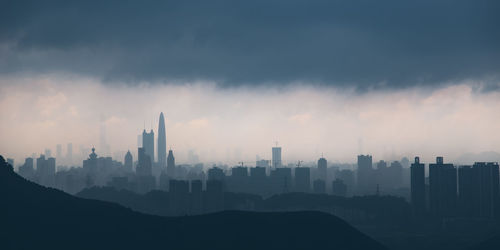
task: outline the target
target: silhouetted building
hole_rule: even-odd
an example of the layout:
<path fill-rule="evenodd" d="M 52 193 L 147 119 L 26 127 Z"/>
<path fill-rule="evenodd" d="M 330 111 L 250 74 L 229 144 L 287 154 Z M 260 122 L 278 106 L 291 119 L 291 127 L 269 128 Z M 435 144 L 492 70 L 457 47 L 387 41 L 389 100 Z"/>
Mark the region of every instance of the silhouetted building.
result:
<path fill-rule="evenodd" d="M 326 184 L 324 180 L 320 179 L 316 179 L 313 183 L 313 189 L 314 193 L 322 194 L 326 193 Z"/>
<path fill-rule="evenodd" d="M 272 150 L 272 167 L 274 168 L 278 168 L 282 166 L 281 149 L 281 147 L 273 147 Z"/>
<path fill-rule="evenodd" d="M 208 180 L 215 180 L 224 181 L 225 177 L 225 175 L 222 169 L 217 167 L 213 167 L 208 170 Z"/>
<path fill-rule="evenodd" d="M 152 174 L 152 164 L 150 156 L 145 153 L 144 148 L 138 148 L 138 163 L 136 168 L 137 180 L 137 191 L 140 193 L 146 193 L 156 188 L 156 183 L 155 178 Z"/>
<path fill-rule="evenodd" d="M 352 195 L 355 181 L 354 182 L 355 176 L 354 178 L 354 173 L 352 170 L 344 169 L 345 170 L 341 170 L 336 173 L 336 178 L 340 180 L 345 184 L 346 188 L 346 196 L 348 196 Z"/>
<path fill-rule="evenodd" d="M 26 179 L 30 180 L 34 180 L 35 173 L 34 168 L 34 163 L 33 158 L 26 158 L 24 163 L 23 165 L 19 167 L 18 173 L 23 177 Z"/>
<path fill-rule="evenodd" d="M 51 150 L 49 149 L 45 149 L 45 154 L 44 154 L 47 159 L 52 157 L 51 152 Z"/>
<path fill-rule="evenodd" d="M 191 183 L 191 195 L 190 210 L 190 214 L 201 214 L 203 211 L 203 198 L 202 181 L 200 180 L 192 180 Z"/>
<path fill-rule="evenodd" d="M 89 155 L 88 159 L 83 161 L 83 169 L 88 173 L 92 174 L 96 174 L 97 172 L 98 165 L 97 160 L 97 155 L 95 152 L 95 148 L 92 148 L 92 152 Z"/>
<path fill-rule="evenodd" d="M 148 134 L 145 129 L 142 134 L 142 148 L 144 149 L 144 153 L 150 157 L 151 163 L 152 165 L 155 161 L 154 146 L 154 133 L 152 129 L 151 130 Z"/>
<path fill-rule="evenodd" d="M 152 162 L 150 156 L 147 154 L 146 153 L 144 148 L 138 148 L 138 163 L 136 169 L 136 171 L 137 175 L 142 176 L 151 176 L 152 174 Z"/>
<path fill-rule="evenodd" d="M 372 156 L 370 155 L 358 155 L 357 166 L 358 166 L 357 173 L 357 184 L 358 190 L 356 191 L 360 194 L 373 194 L 375 190 L 376 186 L 373 173 L 372 162 Z"/>
<path fill-rule="evenodd" d="M 60 159 L 58 160 L 62 159 L 62 146 L 61 144 L 57 144 L 56 147 L 56 159 Z"/>
<path fill-rule="evenodd" d="M 377 170 L 382 170 L 387 168 L 387 162 L 383 161 L 385 160 L 379 160 L 381 161 L 377 162 Z"/>
<path fill-rule="evenodd" d="M 268 160 L 257 160 L 256 162 L 256 166 L 259 167 L 267 168 L 270 167 L 270 161 Z"/>
<path fill-rule="evenodd" d="M 383 184 L 392 189 L 395 189 L 403 187 L 402 186 L 403 169 L 402 164 L 398 161 L 393 161 L 390 166 L 387 170 L 386 172 L 387 178 L 387 182 Z M 382 183 L 379 183 L 379 185 L 382 184 Z"/>
<path fill-rule="evenodd" d="M 67 164 L 71 165 L 73 162 L 73 150 L 72 143 L 68 143 L 67 146 L 66 158 Z"/>
<path fill-rule="evenodd" d="M 51 187 L 55 187 L 55 177 L 56 167 L 55 158 L 50 158 L 46 159 L 44 155 L 40 155 L 36 162 L 37 167 L 36 172 L 36 178 L 38 181 L 38 183 L 44 186 Z"/>
<path fill-rule="evenodd" d="M 468 166 L 463 166 L 459 168 L 459 203 L 460 211 L 463 216 L 482 217 L 489 217 L 489 218 L 497 216 L 496 212 L 498 208 L 499 196 L 499 168 L 498 163 L 475 162 L 472 167 Z"/>
<path fill-rule="evenodd" d="M 411 203 L 413 207 L 415 214 L 420 215 L 424 214 L 426 210 L 425 177 L 425 164 L 421 163 L 419 157 L 415 157 L 415 162 L 411 164 Z"/>
<path fill-rule="evenodd" d="M 118 190 L 124 189 L 129 190 L 130 188 L 129 182 L 127 177 L 112 177 L 111 181 L 108 184 L 108 186 L 110 186 Z"/>
<path fill-rule="evenodd" d="M 479 191 L 478 195 L 479 199 L 479 216 L 484 217 L 492 217 L 497 216 L 496 211 L 498 210 L 499 194 L 499 167 L 498 163 L 494 162 L 487 163 L 483 162 L 476 162 L 473 166 L 474 169 L 477 169 L 479 180 Z"/>
<path fill-rule="evenodd" d="M 310 168 L 306 167 L 298 167 L 296 168 L 295 169 L 295 190 L 299 192 L 310 192 Z"/>
<path fill-rule="evenodd" d="M 159 177 L 159 183 L 158 187 L 159 189 L 164 191 L 168 191 L 169 186 L 169 182 L 170 178 L 169 177 L 166 173 L 166 171 L 162 171 Z"/>
<path fill-rule="evenodd" d="M 175 170 L 176 168 L 175 163 L 175 159 L 172 150 L 169 150 L 167 160 L 167 176 L 171 177 L 169 178 L 174 178 L 176 175 Z"/>
<path fill-rule="evenodd" d="M 271 176 L 270 176 L 272 191 L 274 193 L 286 193 L 291 191 L 292 179 L 292 173 L 291 168 L 276 168 L 271 171 Z"/>
<path fill-rule="evenodd" d="M 320 158 L 317 163 L 318 167 L 318 178 L 326 182 L 327 178 L 327 160 L 324 158 Z"/>
<path fill-rule="evenodd" d="M 337 179 L 332 182 L 332 194 L 336 196 L 340 196 L 345 197 L 347 194 L 347 188 L 346 184 L 344 184 L 343 180 L 337 178 Z"/>
<path fill-rule="evenodd" d="M 124 170 L 127 172 L 132 172 L 133 170 L 133 158 L 131 153 L 129 152 L 131 151 L 127 151 L 127 152 L 124 159 Z"/>
<path fill-rule="evenodd" d="M 215 179 L 209 179 L 206 184 L 206 199 L 204 202 L 204 207 L 206 212 L 213 212 L 220 211 L 224 209 L 224 185 L 223 181 Z"/>
<path fill-rule="evenodd" d="M 158 134 L 157 146 L 158 154 L 157 152 L 158 161 L 160 168 L 164 168 L 167 166 L 167 162 L 166 141 L 166 132 L 164 118 L 163 112 L 161 112 L 160 115 L 159 119 Z"/>
<path fill-rule="evenodd" d="M 180 215 L 184 214 L 185 215 L 188 210 L 189 204 L 189 182 L 184 180 L 175 180 L 171 179 L 169 182 L 169 198 L 170 212 L 174 215 Z"/>
<path fill-rule="evenodd" d="M 270 192 L 267 180 L 266 169 L 266 167 L 259 167 L 259 166 L 254 168 L 250 168 L 250 178 L 249 184 L 251 188 L 251 193 L 253 193 L 261 195 L 265 195 L 265 194 Z"/>
<path fill-rule="evenodd" d="M 460 215 L 468 217 L 477 216 L 479 215 L 479 177 L 477 169 L 473 169 L 472 166 L 460 166 L 458 169 L 458 206 L 460 211 Z"/>
<path fill-rule="evenodd" d="M 453 164 L 445 164 L 442 157 L 436 157 L 436 164 L 429 164 L 429 205 L 431 213 L 436 216 L 447 217 L 456 215 L 457 195 L 457 172 Z"/>
<path fill-rule="evenodd" d="M 235 167 L 231 169 L 231 175 L 226 182 L 226 184 L 228 188 L 231 192 L 240 193 L 248 193 L 249 191 L 249 187 L 248 168 L 246 167 Z"/>

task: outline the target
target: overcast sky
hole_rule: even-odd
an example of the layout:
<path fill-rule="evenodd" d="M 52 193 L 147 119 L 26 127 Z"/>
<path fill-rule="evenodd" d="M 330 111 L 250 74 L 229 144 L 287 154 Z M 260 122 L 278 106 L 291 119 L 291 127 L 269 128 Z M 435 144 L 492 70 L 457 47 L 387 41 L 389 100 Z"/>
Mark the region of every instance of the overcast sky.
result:
<path fill-rule="evenodd" d="M 73 143 L 76 155 L 81 144 L 85 149 L 99 144 L 100 123 L 105 122 L 107 129 L 106 138 L 113 151 L 136 151 L 138 135 L 144 127 L 156 129 L 159 113 L 163 111 L 167 120 L 167 148 L 171 146 L 180 162 L 185 161 L 188 149 L 194 149 L 203 161 L 254 161 L 257 155 L 270 159 L 270 147 L 277 141 L 283 148 L 285 162 L 316 160 L 323 153 L 330 161 L 353 162 L 357 153 L 370 153 L 377 160 L 419 155 L 429 162 L 438 154 L 452 160 L 467 152 L 500 151 L 500 3 L 496 1 L 295 1 L 110 1 L 20 1 L 2 2 L 0 6 L 0 153 L 17 160 L 60 144 Z"/>

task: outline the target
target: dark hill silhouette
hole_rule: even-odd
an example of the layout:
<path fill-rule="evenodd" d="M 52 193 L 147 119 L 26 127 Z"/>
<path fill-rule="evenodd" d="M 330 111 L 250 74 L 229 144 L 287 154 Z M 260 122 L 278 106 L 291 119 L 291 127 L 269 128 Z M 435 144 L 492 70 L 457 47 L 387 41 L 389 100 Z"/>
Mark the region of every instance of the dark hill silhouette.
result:
<path fill-rule="evenodd" d="M 317 212 L 262 213 L 248 212 L 224 212 L 199 216 L 175 217 L 163 217 L 142 214 L 112 203 L 78 198 L 54 189 L 42 187 L 26 180 L 14 173 L 10 167 L 0 155 L 0 197 L 2 201 L 0 208 L 0 228 L 0 249 L 240 249 L 386 249 L 381 244 L 364 235 L 337 217 Z"/>
<path fill-rule="evenodd" d="M 266 212 L 301 211 L 328 211 L 328 209 L 337 208 L 345 209 L 344 214 L 353 214 L 353 211 L 362 212 L 367 215 L 359 218 L 350 218 L 350 222 L 353 223 L 395 227 L 393 226 L 406 227 L 411 223 L 411 206 L 402 198 L 390 196 L 371 196 L 349 197 L 349 198 L 323 194 L 301 193 L 288 193 L 275 195 L 268 198 L 264 199 L 257 195 L 246 194 L 242 193 L 232 193 L 226 192 L 224 202 L 224 210 L 246 210 Z M 92 187 L 83 190 L 75 195 L 79 197 L 116 203 L 140 212 L 154 215 L 167 216 L 172 215 L 169 211 L 169 193 L 157 190 L 144 194 L 139 194 L 126 190 L 118 190 L 112 187 Z M 251 202 L 251 206 L 243 207 Z M 339 216 L 343 212 L 338 212 Z"/>
<path fill-rule="evenodd" d="M 471 247 L 470 250 L 496 250 L 500 249 L 500 235 L 498 235 L 483 242 L 474 247 Z"/>

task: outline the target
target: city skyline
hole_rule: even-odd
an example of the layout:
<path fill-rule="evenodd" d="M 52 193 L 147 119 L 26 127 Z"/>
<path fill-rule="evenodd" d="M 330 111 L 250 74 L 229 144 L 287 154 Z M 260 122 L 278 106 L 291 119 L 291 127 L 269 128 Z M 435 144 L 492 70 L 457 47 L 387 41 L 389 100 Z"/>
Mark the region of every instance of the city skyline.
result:
<path fill-rule="evenodd" d="M 162 111 L 167 113 L 166 126 L 169 131 L 168 147 L 184 152 L 195 150 L 204 161 L 230 161 L 235 162 L 253 160 L 256 155 L 264 156 L 268 153 L 263 148 L 277 141 L 288 149 L 283 153 L 292 161 L 315 158 L 322 153 L 329 155 L 334 161 L 349 162 L 359 153 L 370 153 L 384 159 L 398 158 L 418 154 L 425 160 L 432 160 L 436 151 L 454 161 L 459 161 L 462 154 L 488 152 L 497 152 L 500 147 L 496 127 L 498 117 L 496 113 L 498 93 L 477 93 L 468 85 L 453 86 L 429 92 L 427 97 L 422 99 L 415 91 L 407 90 L 395 93 L 379 107 L 374 107 L 373 102 L 385 98 L 385 93 L 379 93 L 380 97 L 353 94 L 349 96 L 342 96 L 335 102 L 328 100 L 327 95 L 335 94 L 334 90 L 320 94 L 314 89 L 284 91 L 294 97 L 290 99 L 320 100 L 319 104 L 311 102 L 307 108 L 295 102 L 281 105 L 280 93 L 263 93 L 261 99 L 271 100 L 279 98 L 270 104 L 271 109 L 247 96 L 240 98 L 242 93 L 230 98 L 233 104 L 228 106 L 221 93 L 240 90 L 220 90 L 200 85 L 196 87 L 152 86 L 142 88 L 130 87 L 119 89 L 96 84 L 97 92 L 112 96 L 115 91 L 120 92 L 113 101 L 133 98 L 132 91 L 143 91 L 152 95 L 151 100 L 168 92 L 198 93 L 193 97 L 179 100 L 165 106 L 183 107 L 178 109 L 166 109 L 156 111 L 144 109 L 128 112 L 129 106 L 125 109 L 112 105 L 110 110 L 93 108 L 96 104 L 86 104 L 70 90 L 51 82 L 41 87 L 47 91 L 37 92 L 11 85 L 1 85 L 1 88 L 14 88 L 13 96 L 34 101 L 35 109 L 24 110 L 25 116 L 13 115 L 23 110 L 25 105 L 18 102 L 11 105 L 7 103 L 16 99 L 8 97 L 1 100 L 7 105 L 0 105 L 5 115 L 0 132 L 8 141 L 17 141 L 6 149 L 6 144 L 0 144 L 0 149 L 12 158 L 21 159 L 34 153 L 43 152 L 46 147 L 55 152 L 57 144 L 73 143 L 75 155 L 80 153 L 80 144 L 89 149 L 99 145 L 102 113 L 109 112 L 104 122 L 107 126 L 107 142 L 113 152 L 124 153 L 137 145 L 134 137 L 125 135 L 152 128 L 157 132 L 158 114 Z M 211 113 L 211 107 L 205 114 L 200 110 L 187 114 L 183 110 L 203 106 L 215 105 L 226 112 Z M 217 93 L 216 103 L 207 99 L 210 92 Z M 396 109 L 395 113 L 387 113 L 385 109 Z M 185 161 L 185 154 L 180 154 L 178 159 Z M 375 98 L 363 101 L 358 103 L 364 98 Z M 335 110 L 321 110 L 328 107 Z M 238 123 L 236 127 L 227 125 Z M 449 124 L 456 124 L 450 129 Z"/>
<path fill-rule="evenodd" d="M 490 0 L 300 0 L 204 1 L 164 0 L 160 1 L 2 0 L 0 6 L 0 189 L 0 220 L 7 230 L 0 234 L 0 249 L 146 249 L 289 250 L 293 249 L 402 250 L 499 250 L 500 239 L 500 1 Z"/>

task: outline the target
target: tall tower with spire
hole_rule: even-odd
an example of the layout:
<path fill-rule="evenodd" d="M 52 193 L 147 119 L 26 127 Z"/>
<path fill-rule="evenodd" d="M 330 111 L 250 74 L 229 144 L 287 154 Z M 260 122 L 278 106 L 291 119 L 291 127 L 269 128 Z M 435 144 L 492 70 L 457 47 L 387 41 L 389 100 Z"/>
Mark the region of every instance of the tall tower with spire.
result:
<path fill-rule="evenodd" d="M 166 132 L 164 118 L 163 112 L 160 113 L 158 131 L 157 148 L 157 152 L 158 162 L 161 168 L 167 167 L 166 166 L 166 161 L 167 157 L 166 148 Z"/>

